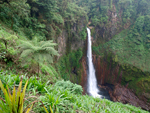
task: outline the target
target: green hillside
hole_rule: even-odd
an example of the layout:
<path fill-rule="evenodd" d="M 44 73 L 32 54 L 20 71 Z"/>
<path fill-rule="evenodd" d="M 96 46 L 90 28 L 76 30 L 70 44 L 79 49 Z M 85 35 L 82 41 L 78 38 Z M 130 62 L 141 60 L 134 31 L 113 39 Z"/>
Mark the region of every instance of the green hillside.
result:
<path fill-rule="evenodd" d="M 120 65 L 119 75 L 121 70 L 123 71 L 121 85 L 128 85 L 131 90 L 140 98 L 143 94 L 147 94 L 147 102 L 150 102 L 150 59 L 149 61 L 150 53 L 150 6 L 150 0 L 0 0 L 0 78 L 2 85 L 0 81 L 0 113 L 26 113 L 30 112 L 41 113 L 62 113 L 75 113 L 73 112 L 82 113 L 131 113 L 141 113 L 148 112 L 130 105 L 114 102 L 104 99 L 96 98 L 86 95 L 82 95 L 83 91 L 82 87 L 78 84 L 82 84 L 83 68 L 83 59 L 86 55 L 87 45 L 87 33 L 86 29 L 88 26 L 91 30 L 93 43 L 93 54 L 100 57 L 110 65 L 113 67 Z M 19 83 L 26 87 L 26 93 L 24 94 L 25 90 L 21 90 Z M 108 81 L 105 82 L 114 85 L 118 82 L 112 83 Z M 25 85 L 27 80 L 29 80 L 27 86 Z M 114 62 L 111 65 L 110 61 Z M 108 71 L 108 66 L 105 70 Z M 18 93 L 15 93 L 18 88 Z M 21 75 L 23 79 L 21 81 Z"/>
<path fill-rule="evenodd" d="M 42 102 L 49 112 L 54 112 L 64 113 L 62 112 L 68 113 L 72 112 L 72 113 L 76 112 L 85 113 L 90 112 L 94 113 L 95 112 L 114 113 L 131 113 L 129 112 L 136 113 L 149 113 L 145 111 L 130 105 L 124 105 L 120 103 L 115 103 L 105 99 L 95 98 L 92 97 L 87 95 L 82 96 L 82 88 L 80 85 L 74 84 L 69 81 L 65 81 L 61 80 L 62 81 L 57 81 L 55 84 L 51 85 L 49 80 L 45 82 L 44 83 L 42 77 L 43 76 L 39 77 L 32 76 L 29 80 L 26 90 L 26 94 L 25 97 L 26 99 L 24 103 L 24 110 L 29 105 L 34 103 L 33 107 L 31 111 L 33 111 L 37 113 L 42 113 L 46 112 L 40 101 L 42 101 Z M 21 78 L 19 75 L 16 75 L 9 71 L 5 71 L 1 70 L 0 73 L 0 78 L 4 85 L 5 86 L 7 85 L 12 89 L 14 85 L 17 87 Z M 23 87 L 28 79 L 28 77 L 27 76 L 23 76 L 23 82 L 22 80 Z M 5 113 L 8 113 L 8 109 L 6 108 L 2 110 L 7 112 Z M 1 97 L 4 97 L 4 95 L 1 91 Z M 3 104 L 7 106 L 9 105 L 5 104 Z M 3 103 L 2 100 L 0 102 Z"/>

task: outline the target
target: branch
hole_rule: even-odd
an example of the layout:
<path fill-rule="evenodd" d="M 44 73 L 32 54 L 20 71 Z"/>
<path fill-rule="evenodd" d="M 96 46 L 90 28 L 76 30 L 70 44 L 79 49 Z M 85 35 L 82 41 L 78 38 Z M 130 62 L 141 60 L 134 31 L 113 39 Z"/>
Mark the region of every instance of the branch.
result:
<path fill-rule="evenodd" d="M 4 99 L 0 97 L 0 101 L 1 100 L 5 103 L 6 103 Z"/>

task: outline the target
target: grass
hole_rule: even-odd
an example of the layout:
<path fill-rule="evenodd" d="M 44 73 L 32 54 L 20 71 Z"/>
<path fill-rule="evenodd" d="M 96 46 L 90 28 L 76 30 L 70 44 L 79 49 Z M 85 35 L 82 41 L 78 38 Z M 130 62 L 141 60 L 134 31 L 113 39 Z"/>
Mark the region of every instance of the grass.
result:
<path fill-rule="evenodd" d="M 82 95 L 82 88 L 80 85 L 74 84 L 69 81 L 62 81 L 64 80 L 58 81 L 54 84 L 49 84 L 49 81 L 46 82 L 48 83 L 42 83 L 41 80 L 33 76 L 29 79 L 26 91 L 26 93 L 25 97 L 31 96 L 36 98 L 38 101 L 42 101 L 43 103 L 46 107 L 49 112 L 50 112 L 50 108 L 55 113 L 73 113 L 77 112 L 80 113 L 93 113 L 97 112 L 98 113 L 148 113 L 148 112 L 141 109 L 127 104 L 125 105 L 121 103 L 115 102 L 110 101 L 105 99 L 95 98 L 92 97 L 87 95 Z M 10 88 L 12 91 L 12 89 L 15 83 L 16 88 L 19 85 L 20 77 L 19 75 L 15 75 L 10 72 L 6 72 L 1 70 L 0 73 L 0 78 L 5 87 L 7 83 Z M 36 112 L 37 113 L 45 112 L 44 108 L 42 107 L 40 102 L 37 102 L 33 107 L 32 111 Z M 26 80 L 29 78 L 25 76 L 24 75 L 22 83 L 24 87 Z M 34 100 L 33 98 L 27 100 L 30 102 Z M 0 93 L 0 96 L 3 97 L 3 93 Z M 26 107 L 27 103 L 23 106 Z"/>

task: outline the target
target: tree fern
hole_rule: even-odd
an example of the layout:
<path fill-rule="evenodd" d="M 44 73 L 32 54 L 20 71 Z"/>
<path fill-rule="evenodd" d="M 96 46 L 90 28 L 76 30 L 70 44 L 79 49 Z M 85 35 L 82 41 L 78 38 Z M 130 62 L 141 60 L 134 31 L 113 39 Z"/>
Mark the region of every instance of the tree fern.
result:
<path fill-rule="evenodd" d="M 37 38 L 35 38 L 31 41 L 20 41 L 23 42 L 19 45 L 19 49 L 21 52 L 21 58 L 24 58 L 25 61 L 29 61 L 25 63 L 32 62 L 28 59 L 34 60 L 38 65 L 38 75 L 39 73 L 39 64 L 42 63 L 46 62 L 47 63 L 53 63 L 53 56 L 56 55 L 58 56 L 59 55 L 57 51 L 58 50 L 55 50 L 54 46 L 58 45 L 55 42 L 54 44 L 52 40 L 48 41 L 40 41 L 42 42 L 37 41 Z"/>

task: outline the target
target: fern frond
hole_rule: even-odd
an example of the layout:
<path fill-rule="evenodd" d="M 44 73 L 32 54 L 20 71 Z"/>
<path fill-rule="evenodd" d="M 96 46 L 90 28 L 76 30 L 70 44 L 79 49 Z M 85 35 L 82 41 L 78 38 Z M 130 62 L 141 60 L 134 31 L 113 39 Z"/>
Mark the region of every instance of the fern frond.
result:
<path fill-rule="evenodd" d="M 33 53 L 34 51 L 30 49 L 26 49 L 28 50 L 24 50 L 21 54 L 22 59 L 24 57 L 26 57 Z"/>
<path fill-rule="evenodd" d="M 48 40 L 50 41 L 41 41 L 40 44 L 43 45 L 46 43 L 53 43 L 53 40 Z"/>
<path fill-rule="evenodd" d="M 45 54 L 44 57 L 45 61 L 49 63 L 53 63 L 53 57 L 51 55 L 47 54 Z"/>
<path fill-rule="evenodd" d="M 18 47 L 20 47 L 21 52 L 22 51 L 26 49 L 32 49 L 33 48 L 33 44 L 29 41 L 21 41 L 22 45 L 21 43 Z"/>
<path fill-rule="evenodd" d="M 45 47 L 44 49 L 51 54 L 59 56 L 58 52 L 52 47 Z"/>
<path fill-rule="evenodd" d="M 53 47 L 57 45 L 56 43 L 52 43 L 48 41 L 47 43 L 46 40 L 44 44 L 44 41 L 41 45 L 42 48 L 49 47 Z"/>

